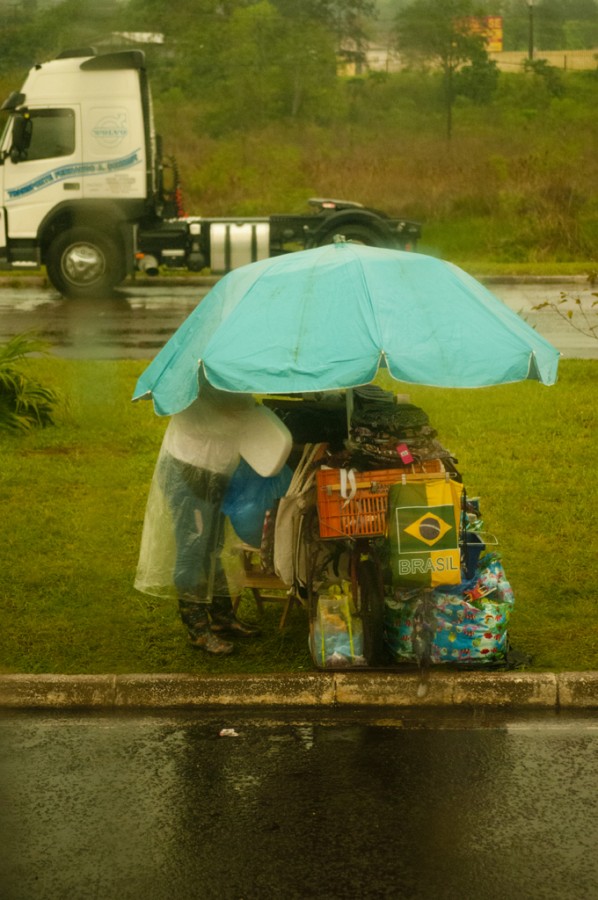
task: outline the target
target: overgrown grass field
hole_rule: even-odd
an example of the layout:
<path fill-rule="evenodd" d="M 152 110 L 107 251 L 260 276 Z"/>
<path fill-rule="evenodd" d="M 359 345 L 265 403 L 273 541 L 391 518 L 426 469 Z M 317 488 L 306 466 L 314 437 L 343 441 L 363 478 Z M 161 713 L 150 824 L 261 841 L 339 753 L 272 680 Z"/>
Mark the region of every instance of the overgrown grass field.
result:
<path fill-rule="evenodd" d="M 267 608 L 261 640 L 240 644 L 231 658 L 215 660 L 188 647 L 173 603 L 139 594 L 132 588 L 146 497 L 165 422 L 154 415 L 151 404 L 129 402 L 134 385 L 145 364 L 140 361 L 80 361 L 45 359 L 29 361 L 37 377 L 60 390 L 64 398 L 56 426 L 19 436 L 0 435 L 2 540 L 0 544 L 0 671 L 30 673 L 182 672 L 223 673 L 312 670 L 307 644 L 306 612 L 295 608 L 284 633 L 278 630 L 279 607 Z M 598 670 L 597 585 L 595 537 L 598 490 L 596 483 L 595 407 L 596 361 L 562 361 L 559 382 L 550 389 L 532 382 L 477 390 L 445 390 L 394 385 L 427 411 L 443 442 L 457 457 L 469 494 L 480 495 L 486 530 L 497 535 L 506 571 L 517 597 L 510 630 L 513 647 L 531 656 L 533 670 Z M 248 598 L 243 611 L 250 618 L 256 611 Z"/>
<path fill-rule="evenodd" d="M 598 83 L 595 71 L 562 73 L 563 92 L 552 96 L 543 79 L 532 75 L 503 75 L 492 103 L 476 104 L 459 97 L 454 110 L 454 132 L 450 143 L 445 138 L 441 87 L 435 76 L 409 71 L 394 75 L 340 80 L 332 105 L 316 120 L 240 124 L 242 116 L 230 116 L 236 127 L 212 133 L 192 103 L 169 102 L 168 94 L 157 97 L 156 112 L 160 132 L 178 137 L 169 149 L 178 159 L 187 210 L 202 215 L 260 215 L 308 211 L 304 201 L 312 195 L 352 199 L 394 215 L 412 218 L 424 225 L 419 250 L 448 259 L 472 271 L 488 259 L 513 271 L 524 265 L 581 261 L 595 270 L 597 238 L 597 134 L 594 122 Z"/>

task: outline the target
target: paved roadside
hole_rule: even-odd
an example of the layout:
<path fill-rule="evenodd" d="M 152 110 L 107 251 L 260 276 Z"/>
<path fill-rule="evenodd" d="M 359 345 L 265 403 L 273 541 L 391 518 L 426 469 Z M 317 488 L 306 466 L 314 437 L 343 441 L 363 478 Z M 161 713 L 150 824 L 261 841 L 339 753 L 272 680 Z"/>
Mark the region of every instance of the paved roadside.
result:
<path fill-rule="evenodd" d="M 157 708 L 261 707 L 265 706 L 331 708 L 366 707 L 417 708 L 430 707 L 486 707 L 502 709 L 598 709 L 598 672 L 560 673 L 429 671 L 423 679 L 417 672 L 395 672 L 367 670 L 286 674 L 207 676 L 183 674 L 71 675 L 0 675 L 0 708 Z"/>
<path fill-rule="evenodd" d="M 117 287 L 124 289 L 132 289 L 136 286 L 147 287 L 189 286 L 210 287 L 217 283 L 222 276 L 194 274 L 190 275 L 159 276 L 151 277 L 143 274 L 129 277 Z M 56 292 L 44 273 L 19 274 L 4 271 L 0 273 L 0 288 L 39 288 Z"/>

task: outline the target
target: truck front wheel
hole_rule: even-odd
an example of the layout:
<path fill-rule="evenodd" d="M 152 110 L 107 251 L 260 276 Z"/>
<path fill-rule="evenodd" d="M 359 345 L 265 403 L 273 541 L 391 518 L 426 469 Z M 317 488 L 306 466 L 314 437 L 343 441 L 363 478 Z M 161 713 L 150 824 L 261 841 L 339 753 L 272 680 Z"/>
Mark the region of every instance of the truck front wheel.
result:
<path fill-rule="evenodd" d="M 108 296 L 113 288 L 122 281 L 125 273 L 123 255 L 114 240 L 106 234 L 82 227 L 75 227 L 57 235 L 50 244 L 46 257 L 46 266 L 49 279 L 57 290 L 67 297 L 80 298 Z"/>

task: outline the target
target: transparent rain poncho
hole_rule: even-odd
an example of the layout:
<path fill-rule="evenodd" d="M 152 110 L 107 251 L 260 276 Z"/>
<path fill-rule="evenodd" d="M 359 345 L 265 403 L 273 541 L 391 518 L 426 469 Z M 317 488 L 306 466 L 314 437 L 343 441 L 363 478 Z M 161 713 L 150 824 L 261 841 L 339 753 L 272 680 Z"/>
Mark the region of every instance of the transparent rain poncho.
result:
<path fill-rule="evenodd" d="M 139 591 L 157 596 L 187 597 L 208 603 L 213 595 L 229 594 L 229 584 L 223 567 L 222 552 L 225 535 L 225 518 L 221 510 L 223 495 L 244 451 L 244 438 L 255 423 L 257 413 L 263 432 L 264 445 L 267 446 L 272 413 L 257 405 L 251 395 L 218 391 L 204 381 L 199 396 L 187 409 L 173 415 L 166 430 L 150 487 L 145 516 L 135 586 Z M 282 424 L 277 420 L 277 433 Z"/>

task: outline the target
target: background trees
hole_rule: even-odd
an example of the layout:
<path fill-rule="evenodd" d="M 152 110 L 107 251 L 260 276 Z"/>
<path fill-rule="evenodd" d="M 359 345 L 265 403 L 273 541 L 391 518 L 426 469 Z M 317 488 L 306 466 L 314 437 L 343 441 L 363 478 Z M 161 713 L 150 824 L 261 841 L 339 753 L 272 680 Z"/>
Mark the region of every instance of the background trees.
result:
<path fill-rule="evenodd" d="M 155 32 L 165 36 L 162 45 L 145 44 L 156 90 L 174 100 L 193 96 L 198 114 L 219 132 L 228 114 L 237 125 L 245 126 L 252 108 L 260 122 L 283 118 L 323 120 L 343 105 L 336 89 L 335 66 L 342 50 L 358 59 L 369 39 L 387 46 L 399 36 L 399 51 L 441 66 L 446 107 L 450 118 L 451 102 L 460 93 L 473 99 L 483 90 L 485 103 L 496 80 L 484 58 L 484 42 L 463 25 L 463 19 L 480 14 L 503 15 L 504 49 L 527 50 L 529 35 L 529 0 L 438 0 L 215 0 L 180 0 L 175 4 L 146 0 L 99 4 L 90 0 L 67 0 L 49 5 L 39 0 L 36 9 L 19 1 L 0 6 L 0 75 L 28 69 L 32 62 L 53 57 L 65 47 L 118 45 L 123 32 Z M 598 46 L 598 0 L 533 0 L 535 46 L 540 58 L 543 49 L 570 50 Z M 464 65 L 470 68 L 461 79 L 453 77 Z"/>
<path fill-rule="evenodd" d="M 446 132 L 449 139 L 452 134 L 452 112 L 459 85 L 457 74 L 464 65 L 468 67 L 462 75 L 460 82 L 463 91 L 474 97 L 488 100 L 488 92 L 495 87 L 495 66 L 490 64 L 486 50 L 486 36 L 472 30 L 471 19 L 478 11 L 471 0 L 416 0 L 398 14 L 396 22 L 397 45 L 401 53 L 434 62 L 438 65 L 442 74 L 442 88 L 446 113 Z"/>

